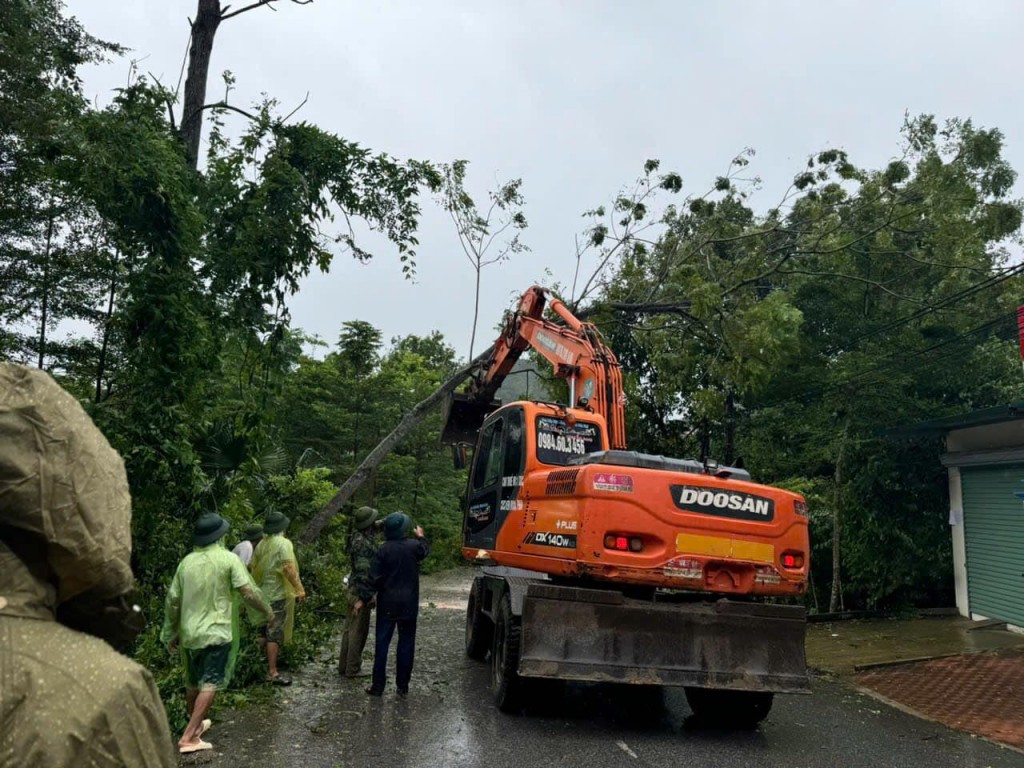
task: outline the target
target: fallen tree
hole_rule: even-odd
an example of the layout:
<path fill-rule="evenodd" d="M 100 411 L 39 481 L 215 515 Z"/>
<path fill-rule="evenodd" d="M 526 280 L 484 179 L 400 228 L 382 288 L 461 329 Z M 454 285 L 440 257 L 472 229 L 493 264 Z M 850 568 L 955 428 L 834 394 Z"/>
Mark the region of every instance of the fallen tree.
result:
<path fill-rule="evenodd" d="M 297 538 L 301 543 L 310 544 L 322 530 L 343 508 L 386 456 L 408 435 L 490 356 L 494 347 L 490 347 L 457 371 L 430 395 L 407 412 L 397 426 L 377 444 L 329 502 L 319 511 Z"/>

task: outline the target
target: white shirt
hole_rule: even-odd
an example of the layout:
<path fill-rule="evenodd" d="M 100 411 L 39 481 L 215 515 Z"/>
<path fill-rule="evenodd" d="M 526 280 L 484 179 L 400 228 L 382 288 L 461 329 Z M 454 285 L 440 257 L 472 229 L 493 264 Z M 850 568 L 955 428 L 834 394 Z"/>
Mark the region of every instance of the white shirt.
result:
<path fill-rule="evenodd" d="M 240 558 L 244 565 L 248 566 L 252 558 L 254 549 L 252 542 L 243 539 L 232 551 Z"/>

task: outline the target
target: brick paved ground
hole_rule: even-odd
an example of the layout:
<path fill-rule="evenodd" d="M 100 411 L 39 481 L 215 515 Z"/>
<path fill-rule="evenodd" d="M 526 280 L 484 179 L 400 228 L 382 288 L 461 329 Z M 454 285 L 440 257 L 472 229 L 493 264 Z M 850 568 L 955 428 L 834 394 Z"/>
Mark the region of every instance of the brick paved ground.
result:
<path fill-rule="evenodd" d="M 945 725 L 1024 749 L 1024 650 L 1008 650 L 995 653 L 979 653 L 876 669 L 858 674 L 855 678 L 857 683 Z"/>

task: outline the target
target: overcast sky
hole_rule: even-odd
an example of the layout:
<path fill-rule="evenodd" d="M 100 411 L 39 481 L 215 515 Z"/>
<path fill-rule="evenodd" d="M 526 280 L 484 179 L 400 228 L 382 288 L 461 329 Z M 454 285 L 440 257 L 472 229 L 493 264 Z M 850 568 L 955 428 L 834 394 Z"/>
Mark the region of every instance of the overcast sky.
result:
<path fill-rule="evenodd" d="M 224 22 L 216 37 L 209 90 L 211 99 L 222 94 L 219 73 L 229 68 L 238 80 L 231 102 L 245 107 L 267 92 L 288 112 L 310 93 L 299 117 L 366 146 L 403 158 L 470 161 L 470 190 L 481 196 L 498 180 L 522 177 L 529 227 L 523 238 L 532 250 L 485 272 L 478 350 L 512 298 L 551 270 L 554 279 L 571 283 L 580 212 L 606 201 L 637 176 L 645 159 L 654 158 L 682 174 L 686 191 L 704 190 L 744 146 L 757 149 L 752 168 L 764 181 L 764 199 L 780 194 L 811 152 L 830 146 L 845 148 L 860 165 L 880 165 L 896 154 L 904 112 L 969 117 L 977 124 L 1004 130 L 1007 156 L 1016 169 L 1024 171 L 1024 100 L 1022 90 L 1024 4 L 1013 0 L 793 2 L 588 1 L 322 0 L 300 7 L 281 0 L 277 12 L 261 8 Z M 468 352 L 473 276 L 447 218 L 425 199 L 417 282 L 403 280 L 395 251 L 382 246 L 369 266 L 340 256 L 327 274 L 313 273 L 291 302 L 294 324 L 333 342 L 346 320 L 369 320 L 390 337 L 439 329 L 463 356 Z M 141 68 L 173 86 L 178 74 L 197 0 L 68 0 L 69 10 L 95 35 L 130 47 Z M 87 93 L 104 103 L 129 74 L 127 58 L 84 71 Z"/>

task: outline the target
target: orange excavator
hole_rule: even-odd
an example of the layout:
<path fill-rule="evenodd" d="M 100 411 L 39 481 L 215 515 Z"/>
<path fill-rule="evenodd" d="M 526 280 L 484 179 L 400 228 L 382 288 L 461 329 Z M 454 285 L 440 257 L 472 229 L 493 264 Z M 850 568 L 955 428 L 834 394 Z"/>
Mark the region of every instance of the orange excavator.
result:
<path fill-rule="evenodd" d="M 485 567 L 474 581 L 467 607 L 466 653 L 480 661 L 490 656 L 494 697 L 502 711 L 519 710 L 530 687 L 546 679 L 684 687 L 692 710 L 698 717 L 752 728 L 768 714 L 775 693 L 809 692 L 804 652 L 805 610 L 799 602 L 807 586 L 809 559 L 807 505 L 800 495 L 753 482 L 744 469 L 627 451 L 623 386 L 619 363 L 593 324 L 579 320 L 561 301 L 533 285 L 508 316 L 490 355 L 472 376 L 468 389 L 449 400 L 442 441 L 460 447 L 475 445 L 464 504 L 464 557 Z M 502 405 L 493 398 L 522 353 L 531 348 L 552 363 L 554 375 L 568 383 L 568 403 L 520 401 Z"/>

